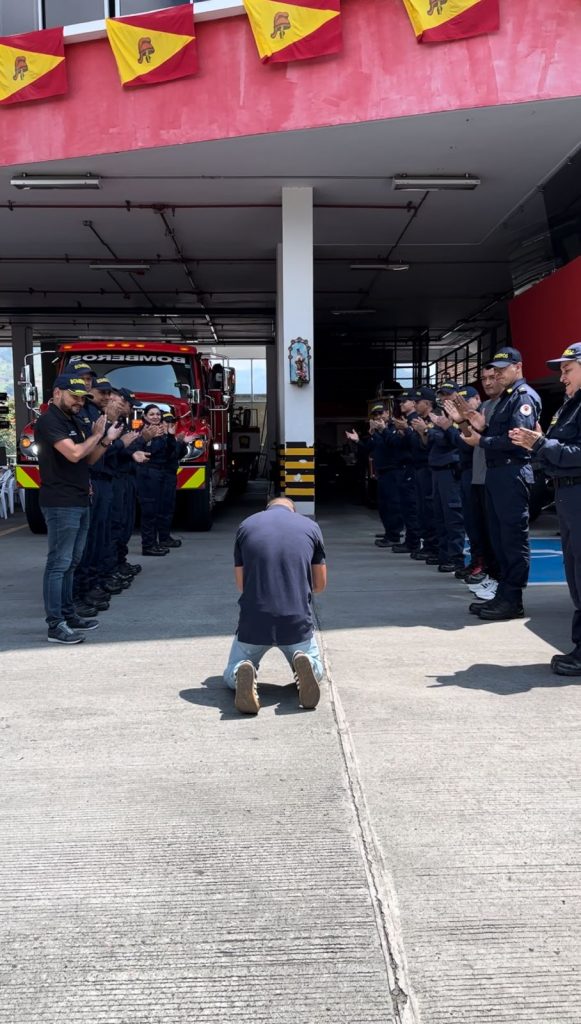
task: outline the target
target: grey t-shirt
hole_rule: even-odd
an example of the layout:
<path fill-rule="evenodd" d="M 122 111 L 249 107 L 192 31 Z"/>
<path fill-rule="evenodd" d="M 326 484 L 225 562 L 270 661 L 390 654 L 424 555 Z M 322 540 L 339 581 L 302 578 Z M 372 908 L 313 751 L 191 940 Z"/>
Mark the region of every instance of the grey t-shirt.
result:
<path fill-rule="evenodd" d="M 239 527 L 236 538 L 234 555 L 235 565 L 244 569 L 244 589 L 239 602 L 240 616 L 237 634 L 241 642 L 260 645 L 285 645 L 307 640 L 313 633 L 311 606 L 312 581 L 310 565 L 324 563 L 325 557 L 322 534 L 318 525 L 308 518 L 279 504 L 247 518 Z"/>
<path fill-rule="evenodd" d="M 472 469 L 472 485 L 484 485 L 486 476 L 486 462 L 485 449 L 480 446 L 474 447 Z M 490 399 L 483 402 L 480 411 L 484 414 L 487 425 L 488 424 L 501 396 L 495 399 Z"/>

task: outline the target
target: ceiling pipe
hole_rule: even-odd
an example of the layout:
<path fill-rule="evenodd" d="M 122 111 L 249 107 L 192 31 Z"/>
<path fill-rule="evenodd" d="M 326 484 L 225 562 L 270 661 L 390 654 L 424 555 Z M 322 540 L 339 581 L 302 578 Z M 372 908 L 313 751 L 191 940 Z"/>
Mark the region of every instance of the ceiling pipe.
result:
<path fill-rule="evenodd" d="M 128 212 L 135 210 L 153 210 L 157 212 L 204 209 L 212 210 L 221 209 L 282 209 L 282 203 L 253 203 L 245 202 L 223 203 L 133 203 L 128 201 L 124 203 L 111 204 L 25 203 L 9 201 L 0 205 L 0 209 L 7 209 L 11 211 L 31 209 L 80 210 L 117 210 Z M 419 208 L 419 204 L 407 203 L 403 204 L 350 204 L 314 203 L 314 209 L 352 210 L 394 210 L 402 212 L 412 212 Z"/>

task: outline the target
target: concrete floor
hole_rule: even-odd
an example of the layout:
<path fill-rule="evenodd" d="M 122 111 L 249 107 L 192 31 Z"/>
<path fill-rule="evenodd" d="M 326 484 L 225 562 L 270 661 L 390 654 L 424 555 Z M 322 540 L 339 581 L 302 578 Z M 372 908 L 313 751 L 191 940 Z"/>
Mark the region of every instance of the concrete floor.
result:
<path fill-rule="evenodd" d="M 220 678 L 237 615 L 230 551 L 241 508 L 223 510 L 211 535 L 184 535 L 184 547 L 161 560 L 150 559 L 130 590 L 115 598 L 98 631 L 73 650 L 46 645 L 40 594 L 46 540 L 0 522 L 1 692 L 0 1023 L 5 1024 L 198 1024 L 323 1024 L 572 1024 L 581 1022 L 580 771 L 581 680 L 558 680 L 546 667 L 555 649 L 568 649 L 570 607 L 566 587 L 532 587 L 525 601 L 530 620 L 489 625 L 467 614 L 466 587 L 410 559 L 374 549 L 375 516 L 363 509 L 322 507 L 319 516 L 328 548 L 330 586 L 316 604 L 330 677 L 317 712 L 298 710 L 286 662 L 274 651 L 264 660 L 261 712 L 256 719 L 240 718 Z"/>

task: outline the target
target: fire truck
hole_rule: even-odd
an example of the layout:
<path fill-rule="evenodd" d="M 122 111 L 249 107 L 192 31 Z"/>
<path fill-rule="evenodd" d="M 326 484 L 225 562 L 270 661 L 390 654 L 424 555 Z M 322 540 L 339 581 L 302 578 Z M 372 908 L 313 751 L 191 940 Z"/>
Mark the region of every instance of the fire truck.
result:
<path fill-rule="evenodd" d="M 211 361 L 191 344 L 155 343 L 134 341 L 88 342 L 61 343 L 53 353 L 42 353 L 55 357 L 47 364 L 53 368 L 55 377 L 73 359 L 77 358 L 91 365 L 97 376 L 107 376 L 113 388 L 126 387 L 135 393 L 137 400 L 132 427 L 138 429 L 141 424 L 141 412 L 147 404 L 154 403 L 164 412 L 171 411 L 177 419 L 177 433 L 183 433 L 187 449 L 178 469 L 177 486 L 176 518 L 187 529 L 205 531 L 211 529 L 215 505 L 225 497 L 232 482 L 240 489 L 240 480 L 247 478 L 257 460 L 260 443 L 258 432 L 250 427 L 244 428 L 245 438 L 241 438 L 240 416 L 233 422 L 235 383 L 235 372 Z M 30 529 L 35 533 L 45 533 L 46 529 L 39 502 L 40 476 L 34 434 L 34 418 L 47 407 L 39 402 L 38 391 L 34 384 L 31 363 L 27 362 L 22 372 L 23 397 L 33 416 L 19 438 L 16 472 L 17 483 L 25 490 L 25 510 Z"/>

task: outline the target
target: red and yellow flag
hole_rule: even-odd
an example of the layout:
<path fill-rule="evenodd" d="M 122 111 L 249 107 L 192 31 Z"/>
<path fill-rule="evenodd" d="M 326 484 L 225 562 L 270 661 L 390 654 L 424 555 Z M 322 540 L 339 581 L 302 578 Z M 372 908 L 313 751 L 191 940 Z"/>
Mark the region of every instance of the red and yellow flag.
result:
<path fill-rule="evenodd" d="M 5 105 L 27 101 L 39 100 L 66 93 L 68 89 L 64 50 L 63 27 L 30 33 L 0 37 L 0 104 Z"/>
<path fill-rule="evenodd" d="M 197 60 L 193 8 L 190 3 L 179 6 L 133 16 L 106 20 L 107 35 L 114 54 L 122 84 L 127 87 L 134 87 L 155 84 L 196 74 Z"/>
<path fill-rule="evenodd" d="M 429 43 L 448 41 L 470 37 L 497 31 L 500 23 L 499 8 L 499 0 L 403 0 L 414 29 L 418 42 Z"/>
<path fill-rule="evenodd" d="M 339 52 L 342 47 L 342 34 L 340 0 L 295 0 L 291 4 L 278 0 L 243 0 L 261 60 L 264 63 L 285 62 L 312 58 Z"/>

